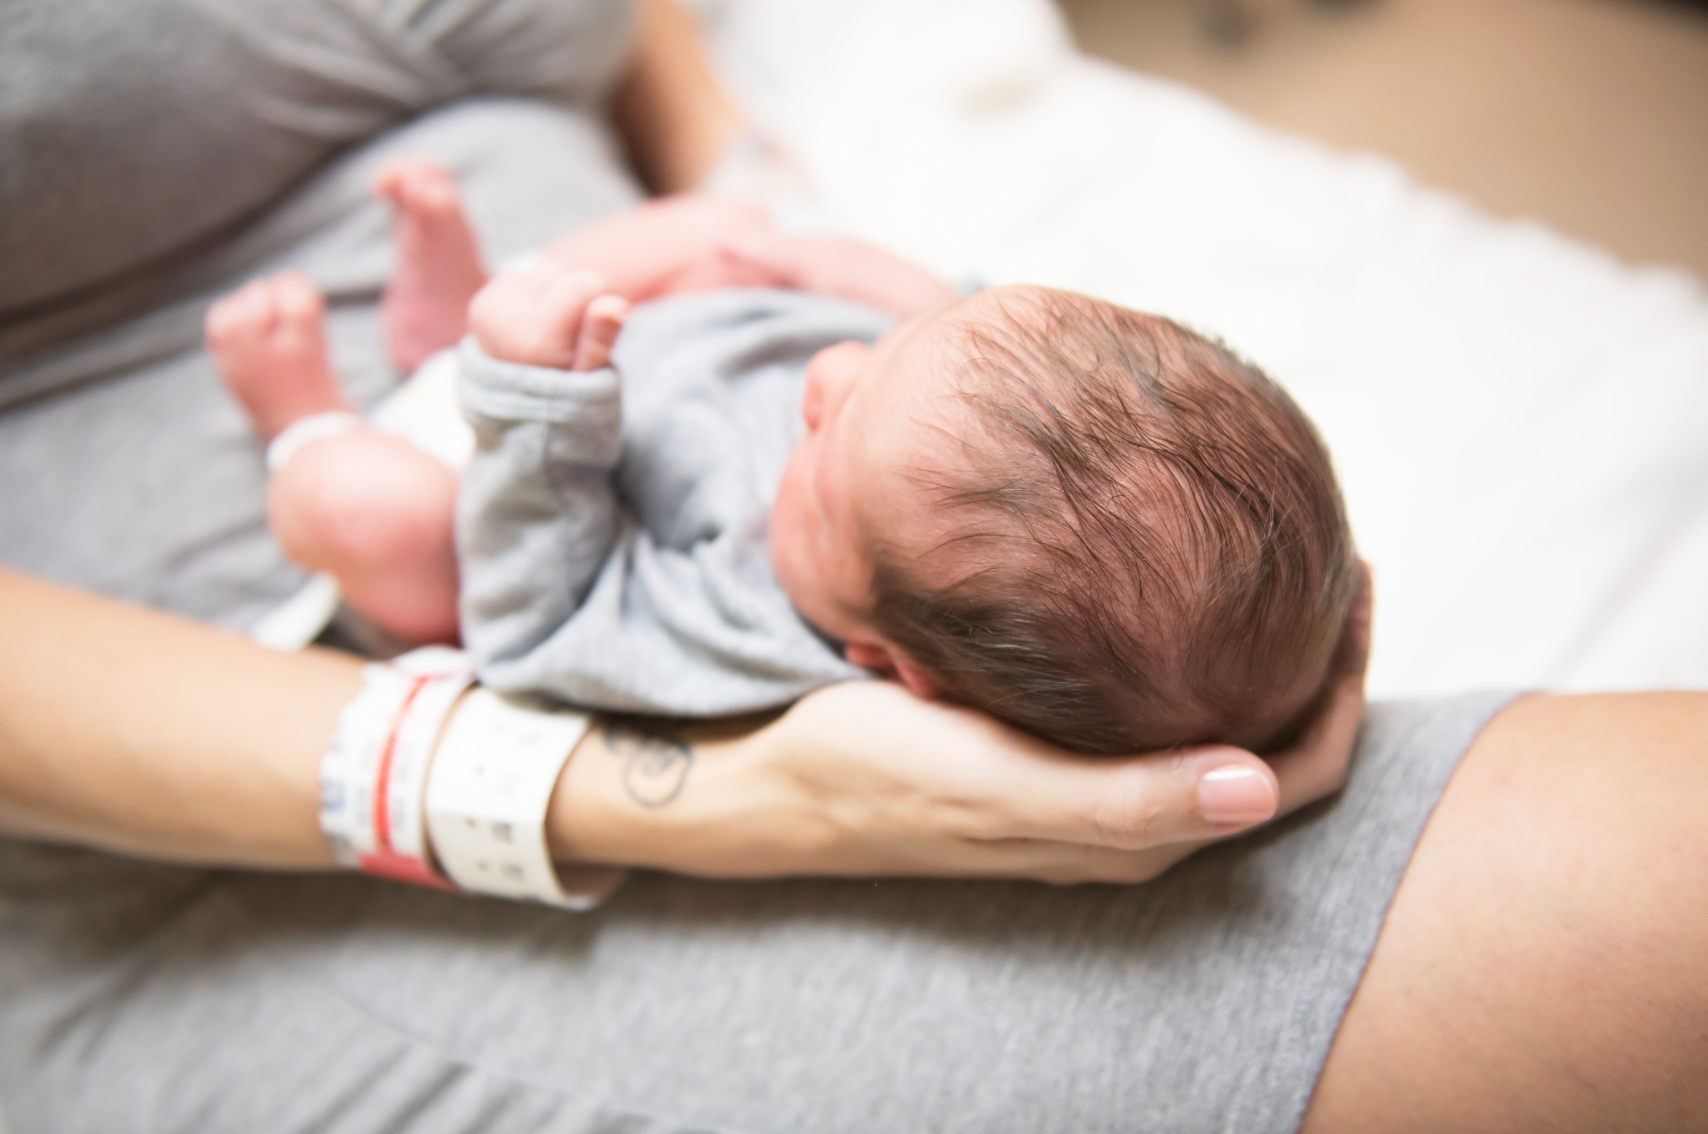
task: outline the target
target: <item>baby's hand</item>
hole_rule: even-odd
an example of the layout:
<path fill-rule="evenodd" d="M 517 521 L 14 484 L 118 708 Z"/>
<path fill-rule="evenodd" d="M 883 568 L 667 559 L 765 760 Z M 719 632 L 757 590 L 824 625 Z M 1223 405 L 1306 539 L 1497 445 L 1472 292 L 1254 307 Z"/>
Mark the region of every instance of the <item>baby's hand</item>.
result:
<path fill-rule="evenodd" d="M 621 296 L 613 293 L 606 279 L 597 272 L 571 270 L 548 260 L 531 268 L 497 274 L 477 293 L 469 308 L 469 330 L 486 355 L 499 361 L 577 371 L 596 370 L 608 365 L 613 345 L 629 313 L 629 303 Z"/>

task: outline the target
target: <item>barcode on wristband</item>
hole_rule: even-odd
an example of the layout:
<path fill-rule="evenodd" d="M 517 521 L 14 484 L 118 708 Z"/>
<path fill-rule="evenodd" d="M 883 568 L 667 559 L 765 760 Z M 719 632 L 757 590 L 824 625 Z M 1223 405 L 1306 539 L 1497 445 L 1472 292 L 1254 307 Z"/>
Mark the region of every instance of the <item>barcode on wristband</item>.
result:
<path fill-rule="evenodd" d="M 544 824 L 550 798 L 565 763 L 587 731 L 590 719 L 583 713 L 550 709 L 479 688 L 470 694 L 444 731 L 427 792 L 427 819 L 435 852 L 446 873 L 463 889 L 578 908 L 592 905 L 615 885 L 620 871 L 590 871 L 592 885 L 573 894 L 565 891 L 547 847 Z"/>

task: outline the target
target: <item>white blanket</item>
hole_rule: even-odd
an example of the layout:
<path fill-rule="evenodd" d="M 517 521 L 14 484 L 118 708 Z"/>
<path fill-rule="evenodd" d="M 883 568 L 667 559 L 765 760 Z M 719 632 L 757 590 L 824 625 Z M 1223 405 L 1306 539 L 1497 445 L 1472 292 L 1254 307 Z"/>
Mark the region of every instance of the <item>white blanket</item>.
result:
<path fill-rule="evenodd" d="M 1375 568 L 1379 596 L 1371 692 L 1394 697 L 1494 686 L 1571 690 L 1708 686 L 1708 294 L 1683 271 L 1633 268 L 1537 225 L 1494 221 L 1457 197 L 1418 187 L 1392 162 L 1338 152 L 1261 127 L 1193 92 L 1076 54 L 1048 0 L 707 0 L 732 85 L 791 147 L 838 223 L 956 277 L 1053 284 L 1169 315 L 1223 338 L 1287 385 L 1321 427 L 1335 455 L 1361 548 Z"/>

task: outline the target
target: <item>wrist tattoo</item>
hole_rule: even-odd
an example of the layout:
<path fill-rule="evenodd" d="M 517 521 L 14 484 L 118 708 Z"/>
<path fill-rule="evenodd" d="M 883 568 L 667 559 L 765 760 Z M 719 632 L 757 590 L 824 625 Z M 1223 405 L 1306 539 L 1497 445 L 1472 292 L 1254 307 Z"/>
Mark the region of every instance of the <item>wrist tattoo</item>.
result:
<path fill-rule="evenodd" d="M 695 756 L 691 746 L 680 737 L 628 722 L 606 722 L 601 731 L 608 750 L 623 763 L 622 782 L 629 797 L 643 808 L 661 808 L 675 800 L 683 790 Z"/>

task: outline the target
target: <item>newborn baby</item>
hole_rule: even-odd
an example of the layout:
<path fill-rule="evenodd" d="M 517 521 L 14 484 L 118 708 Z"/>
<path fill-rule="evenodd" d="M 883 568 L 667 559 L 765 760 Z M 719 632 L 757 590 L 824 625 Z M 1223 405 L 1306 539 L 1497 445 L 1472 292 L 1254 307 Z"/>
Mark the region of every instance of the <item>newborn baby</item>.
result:
<path fill-rule="evenodd" d="M 207 335 L 228 382 L 267 438 L 304 419 L 318 423 L 271 483 L 272 527 L 295 560 L 336 574 L 353 606 L 416 639 L 454 634 L 459 567 L 462 635 L 489 686 L 542 692 L 588 708 L 703 716 L 778 706 L 824 683 L 879 672 L 922 695 L 961 701 L 1074 750 L 1110 754 L 1218 739 L 1261 750 L 1287 740 L 1319 696 L 1357 583 L 1352 545 L 1331 464 L 1312 426 L 1279 386 L 1223 348 L 1169 321 L 1049 288 L 1000 288 L 959 300 L 921 271 L 851 242 L 780 237 L 742 208 L 696 200 L 648 206 L 560 240 L 533 265 L 486 282 L 449 176 L 417 161 L 389 169 L 379 188 L 396 205 L 400 261 L 384 312 L 394 356 L 407 365 L 460 337 L 458 394 L 477 441 L 461 480 L 451 557 L 453 473 L 405 443 L 351 424 L 320 339 L 320 300 L 306 280 L 289 274 L 248 286 L 210 311 Z"/>

